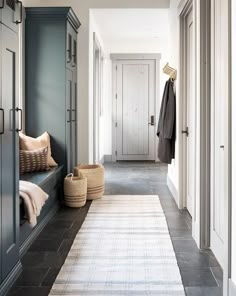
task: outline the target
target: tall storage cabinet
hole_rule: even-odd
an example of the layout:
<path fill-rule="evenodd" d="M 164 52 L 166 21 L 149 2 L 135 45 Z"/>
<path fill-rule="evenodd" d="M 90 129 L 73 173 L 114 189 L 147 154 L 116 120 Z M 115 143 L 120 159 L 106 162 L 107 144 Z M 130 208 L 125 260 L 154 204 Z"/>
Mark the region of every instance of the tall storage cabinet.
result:
<path fill-rule="evenodd" d="M 0 159 L 1 163 L 0 186 L 0 229 L 1 227 L 0 236 L 1 243 L 0 248 L 0 295 L 4 295 L 12 278 L 15 277 L 20 268 L 19 257 L 19 152 L 19 141 L 18 133 L 22 126 L 21 117 L 22 119 L 22 111 L 19 107 L 19 102 L 18 98 L 19 86 L 18 75 L 19 71 L 18 64 L 18 24 L 22 19 L 17 20 L 17 15 L 22 16 L 21 5 L 14 1 L 3 1 L 0 5 L 0 97 Z"/>
<path fill-rule="evenodd" d="M 80 23 L 72 9 L 65 7 L 51 8 L 26 8 L 26 100 L 25 104 L 26 108 L 26 133 L 30 136 L 36 137 L 47 130 L 51 137 L 52 154 L 58 164 L 63 164 L 66 172 L 72 172 L 73 168 L 77 161 L 76 157 L 77 147 L 76 148 L 77 123 L 77 33 Z"/>

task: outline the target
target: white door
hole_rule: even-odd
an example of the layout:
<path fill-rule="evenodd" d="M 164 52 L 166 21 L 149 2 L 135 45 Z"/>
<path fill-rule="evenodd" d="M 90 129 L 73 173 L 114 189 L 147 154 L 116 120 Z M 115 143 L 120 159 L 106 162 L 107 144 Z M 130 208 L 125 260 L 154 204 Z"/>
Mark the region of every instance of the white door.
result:
<path fill-rule="evenodd" d="M 212 126 L 212 144 L 211 142 L 212 170 L 211 205 L 211 245 L 212 251 L 223 268 L 224 256 L 224 249 L 225 221 L 224 217 L 225 203 L 226 196 L 225 195 L 225 154 L 224 150 L 225 140 L 225 136 L 227 135 L 226 118 L 227 111 L 225 107 L 227 96 L 228 83 L 224 73 L 227 73 L 227 34 L 225 34 L 225 21 L 222 17 L 222 11 L 224 11 L 224 3 L 219 0 L 214 1 L 215 16 L 214 27 L 212 31 L 213 35 L 213 45 L 214 51 L 212 54 Z"/>
<path fill-rule="evenodd" d="M 193 63 L 194 64 L 193 58 L 194 54 L 193 49 L 193 14 L 191 10 L 187 18 L 187 51 L 187 98 L 186 102 L 187 106 L 186 110 L 187 112 L 186 116 L 187 122 L 187 153 L 187 189 L 186 193 L 187 197 L 186 206 L 191 216 L 193 216 L 193 206 L 195 187 L 194 189 L 195 183 L 195 169 L 196 171 L 195 162 L 195 155 L 196 151 L 195 146 L 195 132 L 196 128 L 195 123 L 195 114 L 196 110 L 195 106 L 194 85 Z"/>
<path fill-rule="evenodd" d="M 155 61 L 149 60 L 119 60 L 117 63 L 117 120 L 116 124 L 117 146 L 116 148 L 117 160 L 155 160 L 155 77 Z"/>

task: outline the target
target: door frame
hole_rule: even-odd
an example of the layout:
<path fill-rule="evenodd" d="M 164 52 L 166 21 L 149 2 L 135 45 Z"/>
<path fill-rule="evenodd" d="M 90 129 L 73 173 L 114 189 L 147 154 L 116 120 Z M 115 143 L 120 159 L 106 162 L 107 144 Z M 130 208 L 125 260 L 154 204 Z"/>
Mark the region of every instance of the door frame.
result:
<path fill-rule="evenodd" d="M 153 60 L 155 63 L 155 72 L 154 70 L 155 78 L 155 100 L 154 104 L 155 108 L 155 131 L 157 125 L 160 106 L 160 66 L 161 54 L 157 53 L 158 54 L 132 54 L 117 53 L 109 55 L 112 61 L 112 162 L 117 162 L 117 130 L 116 126 L 117 118 L 117 78 L 116 80 L 117 74 L 117 62 L 120 60 Z M 156 163 L 158 161 L 157 150 L 158 143 L 158 139 L 159 138 L 155 137 L 156 139 L 154 143 L 155 159 Z"/>
<path fill-rule="evenodd" d="M 192 0 L 182 0 L 179 5 L 178 9 L 179 19 L 180 52 L 179 63 L 179 106 L 186 106 L 186 60 L 185 56 L 186 52 L 186 18 L 191 8 L 193 9 L 194 29 L 194 70 L 195 82 L 194 89 L 196 104 L 196 129 L 195 133 L 196 141 L 196 165 L 195 188 L 195 193 L 193 205 L 192 229 L 192 234 L 197 244 L 200 249 L 205 249 L 209 248 L 210 240 L 210 153 L 210 120 L 211 116 L 210 111 L 210 80 L 211 76 L 210 61 L 210 39 L 211 17 L 210 0 L 202 0 L 198 1 Z M 182 210 L 186 204 L 186 166 L 186 140 L 182 135 L 182 131 L 186 126 L 186 119 L 181 108 L 177 109 L 178 119 L 178 127 L 177 134 L 179 137 L 179 185 L 179 206 Z"/>

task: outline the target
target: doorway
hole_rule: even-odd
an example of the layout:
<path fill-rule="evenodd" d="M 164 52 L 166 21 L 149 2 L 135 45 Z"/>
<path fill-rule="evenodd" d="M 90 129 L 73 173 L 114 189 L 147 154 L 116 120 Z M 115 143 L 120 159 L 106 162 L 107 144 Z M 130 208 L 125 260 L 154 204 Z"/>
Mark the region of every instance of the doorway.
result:
<path fill-rule="evenodd" d="M 160 92 L 159 87 L 159 81 L 157 73 L 157 69 L 159 69 L 159 62 L 160 56 L 156 54 L 155 59 L 148 55 L 120 55 L 113 55 L 113 85 L 115 101 L 113 111 L 114 124 L 113 127 L 113 160 L 118 161 L 156 161 L 156 155 L 156 108 L 160 106 L 157 101 L 157 92 Z"/>

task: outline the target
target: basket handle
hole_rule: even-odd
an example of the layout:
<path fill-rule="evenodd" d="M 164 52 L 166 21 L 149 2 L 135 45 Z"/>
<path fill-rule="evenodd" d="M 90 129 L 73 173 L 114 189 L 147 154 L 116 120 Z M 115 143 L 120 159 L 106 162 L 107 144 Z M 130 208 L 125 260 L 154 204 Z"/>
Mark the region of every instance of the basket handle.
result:
<path fill-rule="evenodd" d="M 71 178 L 71 182 L 72 180 L 74 176 L 74 175 L 75 174 L 71 173 L 67 175 L 66 178 Z"/>

